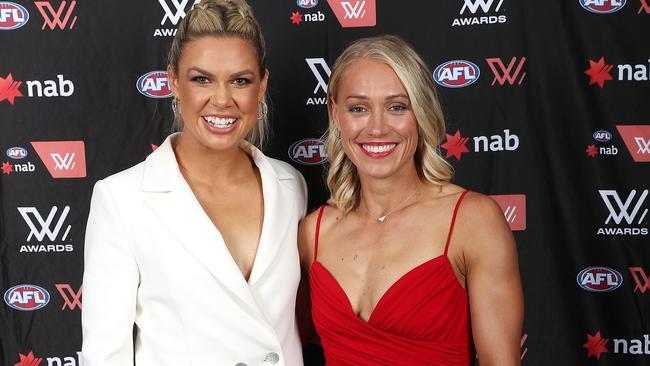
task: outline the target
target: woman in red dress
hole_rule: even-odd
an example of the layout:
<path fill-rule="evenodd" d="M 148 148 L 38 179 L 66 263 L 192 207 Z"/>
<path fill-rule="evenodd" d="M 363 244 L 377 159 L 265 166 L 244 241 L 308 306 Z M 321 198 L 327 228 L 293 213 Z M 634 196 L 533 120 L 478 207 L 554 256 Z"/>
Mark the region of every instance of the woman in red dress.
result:
<path fill-rule="evenodd" d="M 302 264 L 309 277 L 313 321 L 321 340 L 328 366 L 347 365 L 470 365 L 477 353 L 481 366 L 507 366 L 520 364 L 519 346 L 523 314 L 523 301 L 514 239 L 498 205 L 488 197 L 450 183 L 452 169 L 440 154 L 439 145 L 445 135 L 443 116 L 429 69 L 411 47 L 397 36 L 384 36 L 359 40 L 348 47 L 336 62 L 329 83 L 328 95 L 329 123 L 327 150 L 331 164 L 328 174 L 329 202 L 303 220 L 299 234 Z"/>

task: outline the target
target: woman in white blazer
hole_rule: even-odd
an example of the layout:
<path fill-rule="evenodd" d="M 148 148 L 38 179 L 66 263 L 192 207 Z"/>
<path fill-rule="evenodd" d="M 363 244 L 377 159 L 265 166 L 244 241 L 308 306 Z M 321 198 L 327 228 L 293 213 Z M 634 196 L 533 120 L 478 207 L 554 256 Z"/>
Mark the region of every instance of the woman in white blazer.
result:
<path fill-rule="evenodd" d="M 306 188 L 302 176 L 288 164 L 267 157 L 252 144 L 263 142 L 266 130 L 266 106 L 264 101 L 268 77 L 262 34 L 250 8 L 244 1 L 205 0 L 189 11 L 179 27 L 170 51 L 168 73 L 174 96 L 173 107 L 181 133 L 173 134 L 142 163 L 98 182 L 94 188 L 85 242 L 84 307 L 82 315 L 84 366 L 277 365 L 295 366 L 303 363 L 295 316 L 295 301 L 300 272 L 296 241 L 297 225 L 306 212 Z"/>

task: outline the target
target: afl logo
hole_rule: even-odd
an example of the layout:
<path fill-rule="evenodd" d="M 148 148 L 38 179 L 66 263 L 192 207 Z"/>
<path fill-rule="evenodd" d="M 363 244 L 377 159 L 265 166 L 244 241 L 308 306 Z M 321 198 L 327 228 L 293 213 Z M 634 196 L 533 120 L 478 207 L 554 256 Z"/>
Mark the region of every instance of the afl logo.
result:
<path fill-rule="evenodd" d="M 593 13 L 604 14 L 613 13 L 623 8 L 626 4 L 626 0 L 579 0 L 582 7 L 587 10 Z"/>
<path fill-rule="evenodd" d="M 159 71 L 150 72 L 143 75 L 137 80 L 136 85 L 138 91 L 142 94 L 151 98 L 167 98 L 173 96 L 168 84 L 168 76 L 166 71 Z"/>
<path fill-rule="evenodd" d="M 607 292 L 612 291 L 620 287 L 623 281 L 622 275 L 616 270 L 606 267 L 588 267 L 579 272 L 576 279 L 579 286 L 588 291 L 595 292 Z"/>
<path fill-rule="evenodd" d="M 599 142 L 607 142 L 611 140 L 612 136 L 613 135 L 609 132 L 604 130 L 600 130 L 593 133 L 593 139 Z"/>
<path fill-rule="evenodd" d="M 21 284 L 11 288 L 4 293 L 4 300 L 7 305 L 14 309 L 22 311 L 33 311 L 41 308 L 47 305 L 50 300 L 50 294 L 43 288 L 35 285 L 27 284 Z"/>
<path fill-rule="evenodd" d="M 316 165 L 321 164 L 327 160 L 325 149 L 325 145 L 322 140 L 310 138 L 298 141 L 291 145 L 288 152 L 289 155 L 292 160 L 300 164 L 307 165 Z"/>
<path fill-rule="evenodd" d="M 303 8 L 307 9 L 315 7 L 318 3 L 318 0 L 297 0 L 297 5 Z"/>
<path fill-rule="evenodd" d="M 477 81 L 480 75 L 480 70 L 477 65 L 471 62 L 463 60 L 454 60 L 443 63 L 434 70 L 433 75 L 434 80 L 441 86 L 449 88 L 461 88 L 472 84 Z"/>
<path fill-rule="evenodd" d="M 28 22 L 29 18 L 29 14 L 25 7 L 15 3 L 9 2 L 0 2 L 0 30 L 11 30 L 19 28 L 23 26 Z"/>
<path fill-rule="evenodd" d="M 6 154 L 9 158 L 16 159 L 20 159 L 25 158 L 28 154 L 27 150 L 21 147 L 13 147 L 6 150 Z"/>

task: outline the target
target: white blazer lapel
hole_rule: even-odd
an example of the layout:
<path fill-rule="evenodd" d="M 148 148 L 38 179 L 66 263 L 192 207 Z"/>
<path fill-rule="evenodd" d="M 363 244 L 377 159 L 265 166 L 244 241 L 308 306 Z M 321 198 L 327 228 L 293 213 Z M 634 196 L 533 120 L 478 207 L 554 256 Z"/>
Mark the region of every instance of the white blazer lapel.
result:
<path fill-rule="evenodd" d="M 146 199 L 146 203 L 178 242 L 228 291 L 241 301 L 242 305 L 248 308 L 256 315 L 263 317 L 250 291 L 249 287 L 227 248 L 221 235 L 205 213 L 185 180 L 180 173 L 171 144 L 171 136 L 152 154 L 146 159 L 142 190 L 163 193 Z"/>
<path fill-rule="evenodd" d="M 275 170 L 269 160 L 257 149 L 252 147 L 252 156 L 262 178 L 264 201 L 264 218 L 262 231 L 252 272 L 249 281 L 251 285 L 255 284 L 271 266 L 279 249 L 286 241 L 285 237 L 289 232 L 292 222 L 296 222 L 295 194 L 289 187 L 289 183 L 294 177 L 287 173 Z"/>

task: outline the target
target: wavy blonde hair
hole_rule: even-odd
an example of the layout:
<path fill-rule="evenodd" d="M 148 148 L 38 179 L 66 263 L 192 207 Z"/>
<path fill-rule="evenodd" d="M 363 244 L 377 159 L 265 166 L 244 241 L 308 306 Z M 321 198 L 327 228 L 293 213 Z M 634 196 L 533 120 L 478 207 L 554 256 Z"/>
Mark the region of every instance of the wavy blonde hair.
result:
<path fill-rule="evenodd" d="M 336 98 L 338 88 L 345 71 L 351 64 L 360 59 L 369 59 L 385 63 L 393 69 L 407 91 L 417 123 L 418 143 L 414 156 L 416 168 L 420 179 L 439 185 L 451 180 L 453 173 L 451 165 L 443 158 L 439 145 L 445 136 L 445 126 L 443 113 L 432 76 L 423 60 L 407 42 L 397 36 L 386 35 L 361 39 L 350 44 L 336 60 L 329 80 L 327 97 L 329 118 L 329 126 L 326 135 L 326 148 L 330 163 L 327 176 L 327 182 L 331 195 L 328 203 L 336 206 L 346 214 L 358 207 L 360 200 L 360 182 L 356 167 L 345 154 L 341 140 L 332 133 L 336 128 L 332 115 L 333 102 Z"/>
<path fill-rule="evenodd" d="M 203 0 L 189 11 L 179 25 L 171 46 L 168 56 L 168 66 L 177 76 L 179 63 L 185 46 L 191 41 L 204 36 L 229 37 L 238 37 L 250 43 L 256 52 L 260 69 L 260 76 L 264 75 L 266 71 L 266 56 L 265 43 L 259 23 L 255 17 L 251 8 L 244 0 Z M 269 131 L 269 121 L 267 113 L 263 113 L 257 124 L 246 137 L 246 141 L 259 147 L 263 146 L 268 137 Z M 183 122 L 179 113 L 175 113 L 172 131 L 183 131 Z M 264 95 L 263 103 L 267 106 L 268 96 Z"/>

